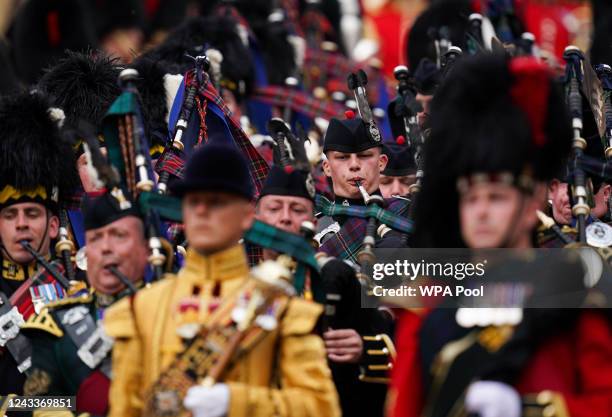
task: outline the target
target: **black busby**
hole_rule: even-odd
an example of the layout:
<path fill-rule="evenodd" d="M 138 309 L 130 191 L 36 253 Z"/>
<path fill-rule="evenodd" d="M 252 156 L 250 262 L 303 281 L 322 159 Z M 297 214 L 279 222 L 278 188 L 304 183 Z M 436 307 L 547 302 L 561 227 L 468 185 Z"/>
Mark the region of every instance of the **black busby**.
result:
<path fill-rule="evenodd" d="M 211 137 L 208 143 L 200 146 L 191 156 L 186 165 L 184 178 L 170 183 L 170 189 L 173 194 L 181 198 L 188 192 L 208 191 L 227 192 L 243 197 L 248 200 L 252 200 L 254 196 L 254 189 L 246 160 L 241 153 L 235 146 L 224 143 Z"/>
<path fill-rule="evenodd" d="M 258 42 L 265 67 L 268 83 L 274 85 L 284 85 L 287 77 L 294 75 L 297 66 L 294 49 L 288 38 L 289 32 L 285 14 L 281 9 L 275 8 L 275 2 L 270 0 L 241 0 L 234 5 L 248 23 Z"/>
<path fill-rule="evenodd" d="M 442 76 L 441 72 L 437 67 L 434 62 L 427 58 L 423 58 L 419 63 L 414 73 L 416 88 L 419 93 L 425 95 L 433 95 L 437 87 L 442 82 Z"/>
<path fill-rule="evenodd" d="M 236 22 L 233 18 L 213 16 L 215 17 L 198 17 L 189 19 L 169 34 L 164 42 L 144 55 L 155 61 L 163 61 L 178 65 L 171 71 L 183 73 L 194 67 L 194 60 L 188 56 L 204 55 L 207 49 L 217 49 L 223 56 L 221 67 L 222 78 L 221 82 L 222 86 L 232 91 L 239 99 L 250 94 L 254 81 L 254 67 L 250 57 L 250 52 L 241 39 Z"/>
<path fill-rule="evenodd" d="M 348 153 L 358 153 L 374 147 L 381 146 L 382 142 L 377 142 L 371 139 L 365 122 L 360 117 L 355 117 L 353 113 L 349 111 L 349 117 L 343 120 L 332 118 L 327 129 L 324 140 L 323 152 L 336 151 Z"/>
<path fill-rule="evenodd" d="M 0 125 L 2 129 L 0 133 L 0 203 L 2 207 L 21 202 L 32 201 L 41 203 L 53 210 L 57 210 L 60 202 L 69 197 L 78 184 L 78 177 L 71 145 L 62 139 L 59 126 L 63 119 L 63 112 L 56 108 L 50 108 L 48 100 L 39 93 L 25 92 L 0 98 Z"/>
<path fill-rule="evenodd" d="M 434 40 L 442 35 L 451 41 L 453 45 L 465 50 L 466 45 L 465 38 L 469 23 L 468 17 L 472 12 L 469 0 L 455 0 L 451 1 L 433 2 L 422 14 L 418 16 L 409 32 L 407 34 L 407 59 L 410 67 L 413 71 L 424 57 L 436 62 L 436 53 L 434 45 Z"/>
<path fill-rule="evenodd" d="M 91 5 L 92 11 L 95 15 L 96 32 L 99 39 L 103 39 L 115 30 L 135 29 L 139 30 L 143 30 L 145 25 L 144 19 L 145 17 L 144 2 L 137 0 L 85 0 Z"/>
<path fill-rule="evenodd" d="M 90 51 L 85 53 L 66 51 L 64 56 L 54 65 L 46 70 L 38 84 L 38 88 L 50 98 L 54 106 L 62 108 L 66 116 L 66 127 L 73 129 L 77 127 L 81 119 L 96 127 L 99 128 L 103 118 L 111 104 L 119 95 L 121 91 L 117 82 L 119 68 L 115 60 L 108 57 L 101 52 Z"/>
<path fill-rule="evenodd" d="M 415 174 L 417 169 L 413 153 L 403 137 L 399 137 L 396 143 L 385 143 L 383 146 L 383 152 L 388 158 L 388 162 L 382 174 L 388 176 L 406 176 Z"/>
<path fill-rule="evenodd" d="M 0 95 L 9 94 L 18 90 L 20 86 L 19 81 L 15 72 L 8 44 L 3 40 L 0 39 Z"/>
<path fill-rule="evenodd" d="M 460 247 L 464 245 L 460 237 L 458 209 L 460 191 L 475 181 L 500 181 L 516 187 L 526 193 L 531 193 L 534 183 L 549 181 L 559 171 L 570 151 L 572 138 L 572 131 L 563 95 L 544 66 L 533 58 L 525 57 L 511 59 L 501 55 L 483 54 L 462 60 L 437 91 L 432 103 L 432 131 L 425 148 L 423 188 L 416 203 L 415 222 L 415 238 L 417 245 L 429 247 Z"/>
<path fill-rule="evenodd" d="M 136 83 L 139 93 L 145 126 L 145 132 L 148 139 L 152 156 L 158 155 L 162 152 L 168 139 L 168 129 L 167 118 L 169 111 L 167 99 L 170 92 L 166 90 L 165 79 L 166 74 L 175 74 L 177 69 L 164 61 L 155 60 L 147 56 L 143 56 L 131 63 L 131 67 L 137 70 L 139 75 Z"/>
<path fill-rule="evenodd" d="M 42 75 L 42 71 L 56 59 L 64 54 L 64 50 L 83 51 L 96 47 L 97 43 L 93 17 L 85 1 L 77 0 L 32 0 L 27 2 L 20 8 L 13 25 L 12 39 L 16 70 L 19 77 L 27 83 L 34 83 Z"/>

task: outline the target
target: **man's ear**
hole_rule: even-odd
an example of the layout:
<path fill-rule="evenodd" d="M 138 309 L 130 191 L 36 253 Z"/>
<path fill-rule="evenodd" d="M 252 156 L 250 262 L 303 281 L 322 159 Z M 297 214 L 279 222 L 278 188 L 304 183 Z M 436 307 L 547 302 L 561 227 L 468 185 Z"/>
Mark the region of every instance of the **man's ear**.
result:
<path fill-rule="evenodd" d="M 324 174 L 328 177 L 331 177 L 331 167 L 329 162 L 326 157 L 322 162 L 322 166 Z"/>
<path fill-rule="evenodd" d="M 544 210 L 546 202 L 547 190 L 546 184 L 542 183 L 540 184 L 536 184 L 532 195 L 528 197 L 526 207 L 525 217 L 525 221 L 529 230 L 535 228 L 538 224 L 539 220 L 536 213 L 537 210 Z"/>
<path fill-rule="evenodd" d="M 380 172 L 384 171 L 387 165 L 388 161 L 388 157 L 386 154 L 382 153 L 381 153 L 379 157 L 379 172 Z"/>
<path fill-rule="evenodd" d="M 547 192 L 547 199 L 551 200 L 556 193 L 558 189 L 560 182 L 559 180 L 555 179 L 554 179 L 548 183 Z"/>
<path fill-rule="evenodd" d="M 249 202 L 249 203 L 245 205 L 245 207 L 243 215 L 241 220 L 242 226 L 243 231 L 247 231 L 252 225 L 255 219 L 255 214 L 256 210 L 254 202 Z"/>
<path fill-rule="evenodd" d="M 548 186 L 544 183 L 536 183 L 533 192 L 532 197 L 535 202 L 540 205 L 544 204 L 545 205 L 547 201 L 546 201 L 548 197 L 549 199 L 550 187 L 550 183 Z"/>
<path fill-rule="evenodd" d="M 603 196 L 606 202 L 609 198 L 611 193 L 611 188 L 612 186 L 608 184 L 604 184 L 603 186 L 602 184 L 603 192 Z"/>
<path fill-rule="evenodd" d="M 59 228 L 60 222 L 58 217 L 54 215 L 51 215 L 49 220 L 48 227 L 48 237 L 49 235 L 50 239 L 54 239 L 57 238 L 59 232 Z"/>

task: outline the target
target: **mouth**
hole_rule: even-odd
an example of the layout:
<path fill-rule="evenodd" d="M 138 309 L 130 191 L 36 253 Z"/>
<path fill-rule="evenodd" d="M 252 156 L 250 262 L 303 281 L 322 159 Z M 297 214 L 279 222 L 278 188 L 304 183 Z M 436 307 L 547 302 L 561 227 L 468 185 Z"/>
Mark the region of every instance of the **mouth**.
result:
<path fill-rule="evenodd" d="M 359 186 L 359 184 L 363 185 L 363 178 L 359 177 L 355 177 L 348 180 L 349 183 L 354 186 L 357 187 Z"/>
<path fill-rule="evenodd" d="M 490 229 L 477 229 L 476 231 L 475 229 L 475 234 L 478 235 L 489 235 L 493 233 L 494 232 Z"/>
<path fill-rule="evenodd" d="M 21 237 L 23 238 L 18 238 L 16 241 L 17 246 L 21 248 L 22 248 L 22 242 L 27 242 L 27 244 L 31 245 L 34 239 L 31 237 Z"/>
<path fill-rule="evenodd" d="M 119 267 L 119 263 L 115 262 L 107 262 L 103 264 L 103 269 L 111 273 L 111 268 L 117 268 Z"/>

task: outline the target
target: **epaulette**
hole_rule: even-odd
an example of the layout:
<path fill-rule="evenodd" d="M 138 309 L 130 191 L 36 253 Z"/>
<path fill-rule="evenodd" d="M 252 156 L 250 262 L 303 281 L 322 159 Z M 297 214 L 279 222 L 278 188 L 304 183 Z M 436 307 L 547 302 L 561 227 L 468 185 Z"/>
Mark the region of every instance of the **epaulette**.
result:
<path fill-rule="evenodd" d="M 29 329 L 40 330 L 49 333 L 54 336 L 61 338 L 64 334 L 60 327 L 55 321 L 49 310 L 47 308 L 43 308 L 43 310 L 39 314 L 35 314 L 31 315 L 25 323 L 21 325 L 21 329 Z"/>

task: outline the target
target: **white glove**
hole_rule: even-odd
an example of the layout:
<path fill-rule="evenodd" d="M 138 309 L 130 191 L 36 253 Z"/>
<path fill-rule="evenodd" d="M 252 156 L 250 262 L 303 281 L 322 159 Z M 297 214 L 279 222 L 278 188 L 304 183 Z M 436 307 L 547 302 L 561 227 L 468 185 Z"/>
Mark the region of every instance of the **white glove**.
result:
<path fill-rule="evenodd" d="M 476 413 L 481 417 L 521 417 L 521 399 L 517 391 L 512 387 L 504 383 L 493 381 L 478 381 L 471 384 L 468 388 L 465 400 L 465 405 L 468 412 L 472 413 Z"/>
<path fill-rule="evenodd" d="M 183 403 L 184 407 L 191 411 L 194 417 L 225 417 L 229 408 L 230 393 L 229 388 L 226 384 L 219 383 L 212 386 L 213 387 L 194 386 L 189 389 Z"/>

